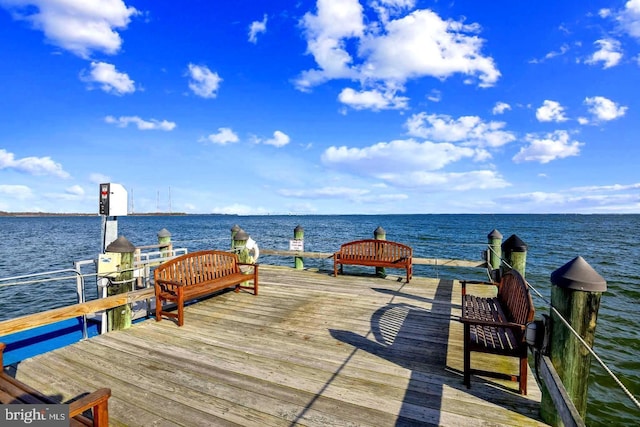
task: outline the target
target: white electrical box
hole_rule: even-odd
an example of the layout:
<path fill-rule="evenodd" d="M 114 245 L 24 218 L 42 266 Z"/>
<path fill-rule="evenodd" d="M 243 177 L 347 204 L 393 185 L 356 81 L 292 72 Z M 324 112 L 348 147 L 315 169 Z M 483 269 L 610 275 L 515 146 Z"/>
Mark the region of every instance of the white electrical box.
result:
<path fill-rule="evenodd" d="M 111 216 L 127 216 L 128 206 L 127 191 L 121 184 L 111 183 L 100 184 L 99 209 L 100 215 Z"/>

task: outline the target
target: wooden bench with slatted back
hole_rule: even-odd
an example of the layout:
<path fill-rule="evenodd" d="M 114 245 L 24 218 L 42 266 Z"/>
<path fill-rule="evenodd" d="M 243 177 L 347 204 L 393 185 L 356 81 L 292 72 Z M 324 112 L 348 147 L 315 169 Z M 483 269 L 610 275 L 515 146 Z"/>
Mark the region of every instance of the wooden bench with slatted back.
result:
<path fill-rule="evenodd" d="M 462 289 L 462 321 L 464 325 L 464 384 L 470 387 L 470 374 L 477 374 L 515 381 L 519 383 L 519 393 L 527 395 L 527 377 L 528 367 L 527 352 L 528 348 L 525 339 L 526 325 L 534 320 L 535 311 L 527 283 L 518 271 L 512 270 L 503 275 L 499 283 L 494 283 L 470 281 L 461 281 Z M 471 368 L 471 352 L 489 353 L 515 357 L 519 358 L 519 373 L 515 375 Z M 481 284 L 497 287 L 497 297 L 483 297 L 467 294 L 467 285 Z"/>
<path fill-rule="evenodd" d="M 252 289 L 254 295 L 258 295 L 258 264 L 239 263 L 237 254 L 229 252 L 212 250 L 206 250 L 186 254 L 175 258 L 160 265 L 154 270 L 154 281 L 156 301 L 156 320 L 160 321 L 163 315 L 169 317 L 177 319 L 178 326 L 182 326 L 184 322 L 184 305 L 186 301 L 202 297 L 228 287 L 234 287 L 236 292 L 243 288 Z M 176 303 L 178 312 L 165 311 L 163 303 L 168 301 Z M 251 271 L 246 274 L 239 268 L 243 266 L 251 266 Z M 253 285 L 244 285 L 250 281 L 253 281 Z"/>
<path fill-rule="evenodd" d="M 372 239 L 365 239 L 346 243 L 341 245 L 340 250 L 333 255 L 334 265 L 334 276 L 338 275 L 338 265 L 340 268 L 340 272 L 343 273 L 343 265 L 354 265 L 395 268 L 406 270 L 406 281 L 409 282 L 412 276 L 412 248 L 406 245 L 392 241 Z"/>

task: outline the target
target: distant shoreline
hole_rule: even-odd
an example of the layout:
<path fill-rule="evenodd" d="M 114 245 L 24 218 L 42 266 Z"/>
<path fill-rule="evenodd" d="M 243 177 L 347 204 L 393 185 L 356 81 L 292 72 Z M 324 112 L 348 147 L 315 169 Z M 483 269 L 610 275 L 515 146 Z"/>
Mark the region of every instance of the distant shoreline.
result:
<path fill-rule="evenodd" d="M 0 211 L 0 217 L 60 217 L 83 216 L 100 216 L 99 214 L 93 213 L 59 213 L 37 212 L 10 212 Z M 151 212 L 149 213 L 131 213 L 126 216 L 185 216 L 189 214 L 182 212 Z M 222 214 L 210 214 L 213 215 L 224 215 Z"/>

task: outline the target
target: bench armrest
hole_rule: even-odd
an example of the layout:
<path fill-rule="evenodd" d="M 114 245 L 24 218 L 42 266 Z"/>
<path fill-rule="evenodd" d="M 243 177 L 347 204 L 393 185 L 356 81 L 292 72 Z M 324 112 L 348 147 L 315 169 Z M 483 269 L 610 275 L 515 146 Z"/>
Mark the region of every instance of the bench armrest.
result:
<path fill-rule="evenodd" d="M 494 286 L 498 289 L 498 284 L 493 282 L 480 281 L 470 280 L 462 280 L 460 281 L 461 287 L 461 291 L 463 298 L 466 294 L 466 286 L 467 284 L 474 285 L 490 285 Z"/>
<path fill-rule="evenodd" d="M 473 285 L 489 285 L 498 286 L 498 284 L 494 282 L 479 281 L 471 280 L 461 280 L 460 282 L 463 287 L 464 287 L 468 284 Z"/>
<path fill-rule="evenodd" d="M 237 265 L 246 266 L 252 266 L 257 268 L 260 265 L 257 263 L 250 263 L 238 262 Z"/>
<path fill-rule="evenodd" d="M 81 414 L 87 410 L 99 405 L 107 403 L 108 399 L 111 395 L 111 390 L 108 388 L 102 388 L 98 390 L 70 403 L 69 406 L 69 414 L 71 418 L 77 415 Z"/>
<path fill-rule="evenodd" d="M 186 286 L 185 284 L 178 282 L 170 280 L 163 279 L 159 279 L 154 283 L 157 285 L 164 284 L 174 286 Z"/>

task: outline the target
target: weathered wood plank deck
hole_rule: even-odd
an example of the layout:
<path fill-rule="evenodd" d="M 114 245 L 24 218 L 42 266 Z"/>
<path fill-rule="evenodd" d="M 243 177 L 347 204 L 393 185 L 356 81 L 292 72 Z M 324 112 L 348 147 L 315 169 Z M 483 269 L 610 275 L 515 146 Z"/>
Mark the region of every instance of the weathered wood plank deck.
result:
<path fill-rule="evenodd" d="M 478 425 L 542 425 L 538 414 L 540 391 L 530 375 L 528 397 L 517 395 L 517 384 L 472 378 L 471 390 L 462 385 L 462 325 L 456 320 L 460 314 L 460 288 L 457 282 L 416 277 L 408 285 L 393 276 L 382 278 L 347 275 L 333 278 L 329 272 L 314 272 L 262 265 L 260 295 L 228 292 L 186 307 L 185 325 L 179 329 L 172 320 L 144 321 L 127 330 L 103 335 L 21 362 L 15 377 L 63 401 L 99 387 L 111 387 L 109 406 L 111 424 L 133 426 L 221 426 L 230 425 L 253 426 L 388 426 L 421 425 L 469 426 Z M 505 359 L 499 362 L 517 369 L 517 361 Z M 487 354 L 486 361 L 495 365 L 497 358 Z M 485 354 L 471 360 L 480 361 Z"/>

